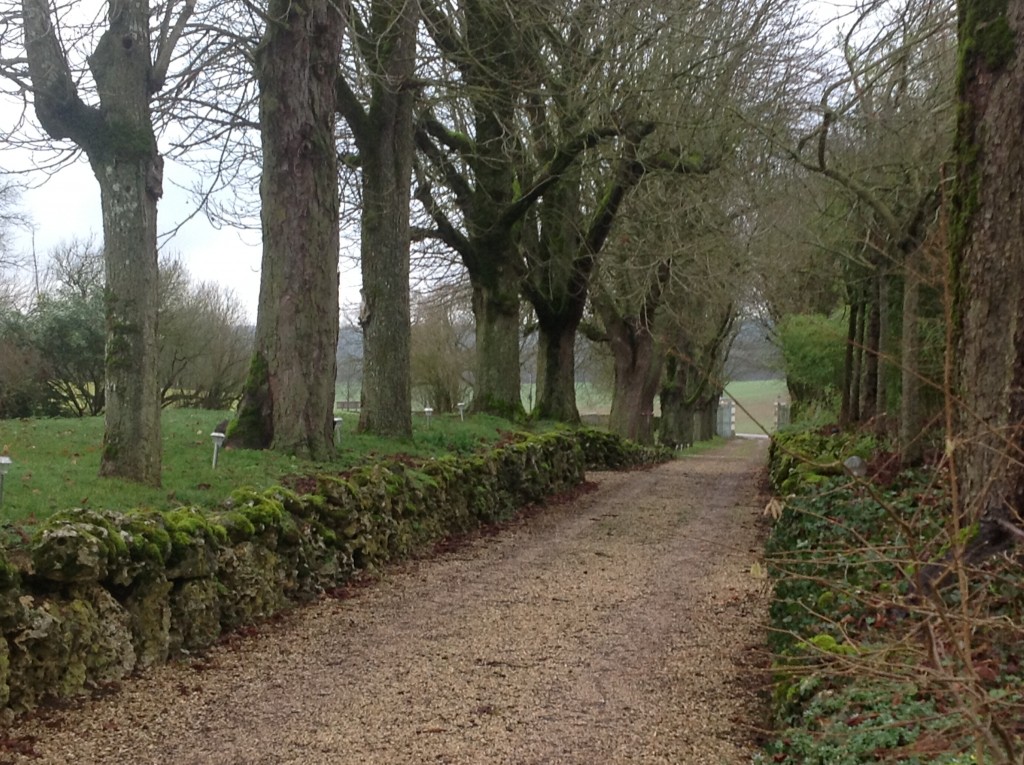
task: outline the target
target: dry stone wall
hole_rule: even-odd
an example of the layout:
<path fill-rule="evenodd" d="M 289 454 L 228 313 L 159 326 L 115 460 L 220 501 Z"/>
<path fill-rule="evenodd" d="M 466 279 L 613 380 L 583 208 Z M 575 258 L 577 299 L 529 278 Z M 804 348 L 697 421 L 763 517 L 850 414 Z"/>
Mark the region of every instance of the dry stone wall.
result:
<path fill-rule="evenodd" d="M 412 465 L 399 461 L 377 462 L 342 475 L 307 476 L 268 490 L 239 489 L 215 509 L 187 507 L 168 512 L 70 509 L 47 520 L 24 547 L 0 550 L 0 720 L 31 708 L 49 697 L 69 697 L 214 643 L 223 634 L 344 584 L 357 571 L 372 569 L 446 536 L 509 517 L 522 507 L 576 487 L 584 480 L 584 469 L 631 467 L 667 458 L 669 452 L 646 449 L 601 432 L 585 430 L 526 437 L 472 457 L 446 457 Z"/>

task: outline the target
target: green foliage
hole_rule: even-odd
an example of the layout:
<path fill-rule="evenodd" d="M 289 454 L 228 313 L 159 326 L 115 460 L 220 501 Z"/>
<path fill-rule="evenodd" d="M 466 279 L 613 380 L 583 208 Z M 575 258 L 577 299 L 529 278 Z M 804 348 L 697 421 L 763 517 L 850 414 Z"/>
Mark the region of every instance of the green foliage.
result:
<path fill-rule="evenodd" d="M 779 324 L 778 331 L 784 358 L 788 388 L 793 397 L 793 404 L 796 411 L 815 403 L 832 403 L 842 386 L 846 337 L 842 316 L 826 316 L 818 314 L 789 315 Z"/>
<path fill-rule="evenodd" d="M 10 311 L 0 316 L 0 419 L 28 417 L 42 410 L 46 399 L 46 381 L 47 377 L 45 361 L 32 340 L 32 328 L 28 317 L 16 311 Z"/>
<path fill-rule="evenodd" d="M 33 318 L 34 330 L 34 345 L 45 360 L 48 377 L 47 384 L 52 405 L 50 412 L 82 416 L 99 414 L 104 407 L 105 312 L 102 293 L 97 291 L 85 295 L 69 294 L 58 297 L 41 296 Z"/>
<path fill-rule="evenodd" d="M 779 730 L 757 763 L 841 765 L 879 761 L 910 765 L 967 763 L 975 760 L 959 753 L 972 750 L 981 736 L 976 711 L 965 712 L 962 693 L 950 693 L 951 685 L 977 683 L 974 689 L 988 695 L 986 716 L 998 707 L 1003 720 L 1018 719 L 1024 681 L 1016 672 L 1019 632 L 1007 625 L 1018 623 L 1024 604 L 1019 588 L 1000 574 L 972 586 L 972 608 L 999 616 L 988 629 L 977 616 L 970 664 L 964 668 L 952 655 L 936 668 L 918 640 L 924 615 L 914 609 L 915 561 L 943 558 L 952 538 L 945 527 L 950 501 L 933 470 L 922 469 L 884 475 L 884 484 L 830 473 L 838 460 L 853 454 L 879 462 L 874 439 L 856 434 L 787 431 L 774 437 L 769 467 L 774 486 L 791 492 L 765 546 L 774 587 L 769 643 L 775 655 L 773 710 Z M 956 586 L 940 594 L 954 614 L 962 594 Z M 965 543 L 977 533 L 976 526 L 960 530 L 959 543 Z M 942 635 L 941 620 L 933 620 L 930 628 Z"/>
<path fill-rule="evenodd" d="M 763 755 L 757 757 L 754 763 L 782 763 L 786 765 L 860 765 L 866 762 L 882 761 L 912 765 L 938 762 L 951 763 L 959 761 L 951 757 L 937 760 L 927 749 L 917 754 L 914 745 L 926 735 L 933 742 L 955 722 L 948 714 L 941 714 L 934 699 L 921 693 L 913 684 L 888 682 L 854 683 L 825 688 L 819 683 L 792 725 L 781 731 L 778 739 L 770 744 Z M 954 739 L 948 743 L 955 747 L 958 742 Z"/>
<path fill-rule="evenodd" d="M 788 495 L 808 486 L 820 484 L 822 477 L 844 474 L 842 462 L 853 455 L 867 460 L 880 445 L 876 437 L 871 434 L 839 431 L 833 427 L 821 430 L 786 429 L 773 436 L 769 453 L 769 478 L 773 489 L 777 494 Z"/>

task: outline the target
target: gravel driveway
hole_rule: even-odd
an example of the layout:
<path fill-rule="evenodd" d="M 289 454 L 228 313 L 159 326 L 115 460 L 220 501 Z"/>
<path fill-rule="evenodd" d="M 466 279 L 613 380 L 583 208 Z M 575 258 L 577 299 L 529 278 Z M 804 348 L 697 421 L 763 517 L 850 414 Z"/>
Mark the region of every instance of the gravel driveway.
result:
<path fill-rule="evenodd" d="M 682 458 L 647 472 L 590 474 L 591 491 L 432 559 L 405 564 L 346 599 L 325 599 L 236 638 L 191 661 L 153 671 L 124 683 L 118 691 L 67 709 L 46 711 L 1 735 L 0 763 L 149 764 L 406 763 L 677 763 L 686 765 L 748 763 L 762 711 L 756 692 L 766 599 L 750 565 L 758 558 L 756 474 L 764 460 L 764 442 L 735 440 L 705 455 Z"/>

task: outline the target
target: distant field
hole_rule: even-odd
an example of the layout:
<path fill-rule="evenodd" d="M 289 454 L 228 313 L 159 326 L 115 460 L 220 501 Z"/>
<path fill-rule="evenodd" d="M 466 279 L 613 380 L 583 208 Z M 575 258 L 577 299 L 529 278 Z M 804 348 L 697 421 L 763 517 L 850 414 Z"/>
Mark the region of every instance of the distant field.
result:
<path fill-rule="evenodd" d="M 735 382 L 727 386 L 726 393 L 738 402 L 736 426 L 739 433 L 763 433 L 762 427 L 770 433 L 774 430 L 774 406 L 777 400 L 788 402 L 788 392 L 784 380 L 774 380 Z M 576 387 L 578 409 L 581 415 L 608 415 L 611 404 L 611 392 L 607 387 L 588 383 L 578 383 Z M 523 405 L 528 413 L 535 402 L 536 388 L 535 383 L 525 383 L 521 387 Z M 336 398 L 338 402 L 347 400 L 347 393 L 356 404 L 358 400 L 358 386 L 348 387 L 339 384 Z M 657 399 L 654 403 L 655 416 L 661 415 Z M 422 408 L 418 399 L 414 404 L 414 409 Z"/>
<path fill-rule="evenodd" d="M 736 433 L 747 433 L 774 432 L 774 406 L 777 401 L 788 402 L 788 391 L 784 380 L 768 380 L 764 381 L 750 381 L 729 383 L 725 393 L 737 402 L 736 421 Z"/>
<path fill-rule="evenodd" d="M 749 433 L 772 432 L 774 428 L 774 408 L 776 401 L 788 402 L 788 391 L 784 380 L 734 382 L 727 386 L 726 393 L 737 402 L 736 427 L 738 433 Z M 596 414 L 606 414 L 610 411 L 611 397 L 610 392 L 596 386 L 580 384 L 577 387 L 577 403 L 581 415 Z M 656 416 L 660 414 L 657 398 L 654 407 Z M 524 405 L 527 399 L 524 391 Z"/>

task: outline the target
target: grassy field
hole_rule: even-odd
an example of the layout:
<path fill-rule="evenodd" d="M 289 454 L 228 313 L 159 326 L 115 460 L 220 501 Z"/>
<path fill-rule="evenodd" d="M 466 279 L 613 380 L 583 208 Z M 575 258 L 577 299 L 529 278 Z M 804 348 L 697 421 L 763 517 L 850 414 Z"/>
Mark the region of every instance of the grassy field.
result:
<path fill-rule="evenodd" d="M 789 394 L 784 380 L 732 382 L 726 388 L 726 394 L 737 402 L 736 421 L 736 433 L 750 433 L 773 432 L 775 423 L 774 408 L 776 401 L 788 402 Z"/>
<path fill-rule="evenodd" d="M 774 407 L 777 400 L 788 401 L 788 391 L 784 380 L 732 382 L 726 388 L 726 393 L 737 402 L 736 429 L 737 433 L 750 433 L 773 432 L 775 416 Z M 577 388 L 577 404 L 581 414 L 606 414 L 610 411 L 611 401 L 611 392 L 595 386 L 580 384 Z M 655 405 L 655 416 L 660 415 L 657 399 Z M 524 392 L 524 404 L 526 400 Z"/>
<path fill-rule="evenodd" d="M 478 415 L 461 422 L 458 415 L 432 417 L 429 425 L 421 413 L 414 415 L 414 439 L 390 440 L 354 434 L 358 414 L 344 413 L 336 441 L 339 447 L 336 459 L 328 465 L 318 465 L 275 453 L 228 449 L 220 452 L 217 469 L 212 468 L 213 446 L 209 435 L 219 421 L 231 416 L 228 412 L 170 409 L 162 413 L 163 458 L 162 488 L 149 488 L 116 479 L 97 479 L 104 421 L 100 418 L 0 420 L 0 445 L 5 446 L 14 464 L 5 479 L 0 521 L 32 522 L 60 510 L 75 507 L 122 509 L 141 507 L 171 509 L 184 505 L 215 505 L 240 486 L 264 487 L 274 484 L 284 475 L 318 469 L 345 470 L 372 456 L 399 453 L 421 456 L 470 451 L 512 427 L 506 420 Z"/>

